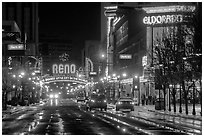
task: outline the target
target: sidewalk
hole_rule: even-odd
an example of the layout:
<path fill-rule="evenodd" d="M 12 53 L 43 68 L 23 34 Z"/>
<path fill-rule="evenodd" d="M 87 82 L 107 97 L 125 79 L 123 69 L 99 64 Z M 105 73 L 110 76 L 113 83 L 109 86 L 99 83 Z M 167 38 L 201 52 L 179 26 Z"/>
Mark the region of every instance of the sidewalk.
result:
<path fill-rule="evenodd" d="M 31 106 L 35 106 L 39 104 L 37 102 L 36 104 L 32 104 L 28 106 L 19 106 L 21 105 L 15 106 L 7 105 L 7 110 L 2 110 L 2 119 L 7 117 L 8 116 L 21 111 L 24 110 L 25 110 L 31 107 Z"/>
<path fill-rule="evenodd" d="M 174 112 L 174 109 L 172 105 L 171 107 L 171 111 L 169 111 L 169 108 L 166 108 L 166 111 L 162 110 L 155 110 L 155 105 L 145 105 L 143 106 L 135 106 L 136 109 L 138 109 L 138 111 L 147 111 L 154 112 L 166 115 L 170 115 L 174 116 L 187 118 L 191 119 L 202 120 L 202 117 L 200 113 L 201 111 L 201 107 L 200 105 L 196 105 L 195 109 L 196 113 L 196 115 L 193 115 L 192 112 L 192 106 L 189 106 L 188 109 L 188 115 L 186 115 L 185 109 L 185 105 L 182 105 L 182 113 L 179 112 L 179 105 L 176 106 L 176 112 Z"/>

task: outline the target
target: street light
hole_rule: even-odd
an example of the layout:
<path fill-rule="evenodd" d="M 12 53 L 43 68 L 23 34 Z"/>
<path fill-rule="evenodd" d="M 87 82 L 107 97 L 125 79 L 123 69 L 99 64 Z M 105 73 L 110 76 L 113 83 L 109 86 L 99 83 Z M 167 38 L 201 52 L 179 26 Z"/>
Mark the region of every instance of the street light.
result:
<path fill-rule="evenodd" d="M 32 72 L 33 77 L 35 74 L 35 72 Z"/>
<path fill-rule="evenodd" d="M 134 75 L 133 80 L 133 93 L 132 94 L 135 101 L 137 98 L 137 103 L 139 106 L 140 102 L 140 89 L 139 80 L 139 76 L 138 75 Z"/>
<path fill-rule="evenodd" d="M 25 75 L 25 72 L 23 72 L 19 73 L 23 76 Z"/>
<path fill-rule="evenodd" d="M 105 55 L 103 54 L 100 56 L 103 58 L 105 58 Z"/>
<path fill-rule="evenodd" d="M 125 78 L 127 75 L 128 74 L 124 73 L 121 75 Z"/>

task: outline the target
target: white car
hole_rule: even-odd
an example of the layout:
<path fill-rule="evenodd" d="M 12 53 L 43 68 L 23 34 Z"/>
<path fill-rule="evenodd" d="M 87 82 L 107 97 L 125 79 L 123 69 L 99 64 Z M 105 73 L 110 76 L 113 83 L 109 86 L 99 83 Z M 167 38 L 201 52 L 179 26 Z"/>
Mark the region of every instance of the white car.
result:
<path fill-rule="evenodd" d="M 127 110 L 134 111 L 134 105 L 133 100 L 129 97 L 122 97 L 121 99 L 120 97 L 116 103 L 116 111 L 123 110 L 121 111 Z"/>

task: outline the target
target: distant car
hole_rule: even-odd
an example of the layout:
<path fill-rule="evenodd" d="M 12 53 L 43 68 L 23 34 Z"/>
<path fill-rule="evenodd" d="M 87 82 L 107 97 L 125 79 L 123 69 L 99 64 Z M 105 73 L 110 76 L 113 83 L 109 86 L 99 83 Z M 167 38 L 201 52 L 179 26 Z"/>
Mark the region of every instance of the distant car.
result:
<path fill-rule="evenodd" d="M 93 94 L 95 95 L 91 95 L 90 99 L 88 100 L 86 104 L 87 106 L 87 110 L 91 110 L 90 111 L 93 109 L 94 109 L 98 108 L 102 110 L 103 108 L 106 112 L 107 108 L 107 101 L 105 97 L 105 95 L 97 94 Z"/>
<path fill-rule="evenodd" d="M 50 99 L 55 99 L 59 98 L 59 95 L 57 94 L 50 94 L 49 98 L 50 96 Z"/>
<path fill-rule="evenodd" d="M 134 111 L 134 104 L 133 100 L 129 97 L 122 97 L 121 99 L 120 97 L 116 103 L 116 111 L 123 110 L 121 111 L 127 110 Z"/>
<path fill-rule="evenodd" d="M 80 97 L 80 96 L 76 98 L 77 102 L 85 102 L 86 101 L 86 97 Z"/>

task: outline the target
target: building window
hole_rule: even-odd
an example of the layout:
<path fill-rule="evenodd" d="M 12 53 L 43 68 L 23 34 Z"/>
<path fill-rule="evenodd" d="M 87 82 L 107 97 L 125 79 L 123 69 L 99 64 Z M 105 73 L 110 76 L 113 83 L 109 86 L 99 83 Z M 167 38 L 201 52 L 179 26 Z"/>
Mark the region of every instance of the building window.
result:
<path fill-rule="evenodd" d="M 126 21 L 116 32 L 116 45 L 117 47 L 125 43 L 126 41 L 127 43 L 128 37 L 128 21 Z"/>

